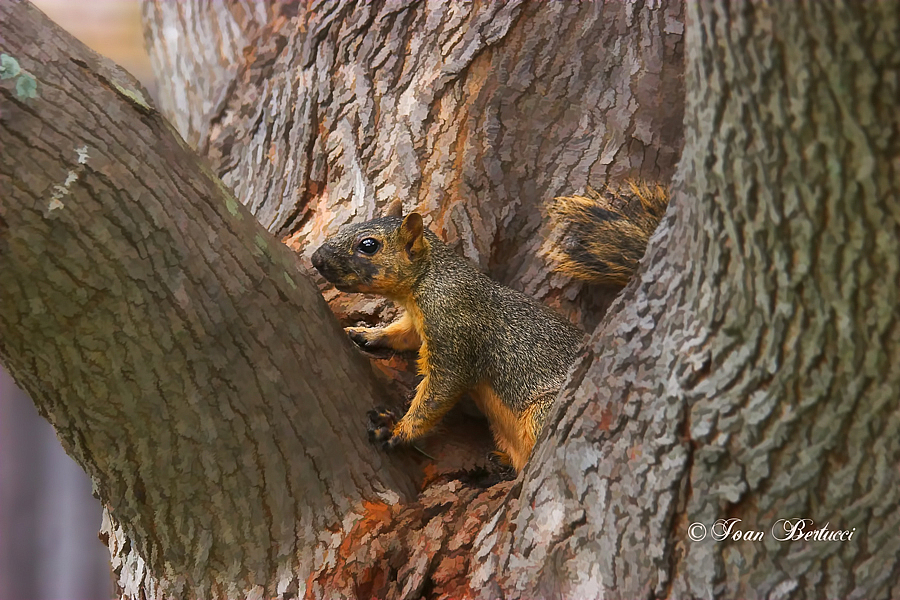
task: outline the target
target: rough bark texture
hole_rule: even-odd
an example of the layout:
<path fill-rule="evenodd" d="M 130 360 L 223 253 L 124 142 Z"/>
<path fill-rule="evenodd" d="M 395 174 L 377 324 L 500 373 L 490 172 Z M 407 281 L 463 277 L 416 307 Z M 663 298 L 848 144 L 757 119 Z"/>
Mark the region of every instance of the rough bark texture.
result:
<path fill-rule="evenodd" d="M 578 289 L 551 278 L 539 255 L 542 206 L 556 195 L 568 194 L 627 175 L 668 182 L 681 149 L 682 97 L 681 16 L 678 2 L 650 7 L 615 2 L 561 3 L 486 2 L 480 5 L 440 2 L 327 2 L 313 2 L 292 21 L 273 28 L 265 46 L 257 44 L 202 143 L 215 170 L 269 230 L 288 238 L 290 246 L 308 256 L 329 232 L 348 222 L 370 218 L 395 197 L 402 197 L 407 211 L 417 208 L 426 216 L 426 224 L 497 279 L 554 303 L 584 325 L 594 325 L 615 292 L 611 289 L 575 297 Z M 332 306 L 341 314 L 371 319 L 383 306 L 368 299 L 340 297 Z M 164 87 L 169 79 L 167 71 L 158 74 Z"/>
<path fill-rule="evenodd" d="M 318 292 L 299 269 L 295 256 L 263 229 L 200 163 L 146 101 L 138 84 L 63 33 L 27 3 L 0 2 L 0 52 L 15 60 L 23 71 L 0 87 L 0 360 L 55 427 L 65 447 L 93 479 L 110 517 L 106 528 L 124 597 L 243 596 L 256 587 L 280 593 L 302 587 L 295 574 L 320 562 L 328 543 L 321 532 L 339 528 L 367 503 L 396 502 L 412 492 L 411 479 L 365 443 L 362 415 L 380 397 L 367 364 L 350 348 Z M 28 98 L 15 82 L 27 75 L 37 81 L 36 97 Z"/>
<path fill-rule="evenodd" d="M 733 5 L 722 3 L 688 3 L 686 143 L 673 210 L 651 244 L 643 273 L 614 305 L 577 366 L 518 493 L 481 534 L 472 583 L 486 597 L 613 597 L 864 598 L 896 596 L 900 561 L 900 486 L 898 480 L 900 409 L 900 320 L 897 283 L 900 279 L 900 239 L 897 27 L 900 17 L 896 3 L 842 5 L 836 9 L 787 3 Z M 814 527 L 856 531 L 850 542 L 777 541 L 787 535 L 777 520 L 813 519 Z M 734 518 L 740 531 L 764 531 L 763 541 L 690 540 L 690 525 Z"/>
<path fill-rule="evenodd" d="M 291 5 L 258 0 L 193 0 L 189 2 L 147 2 L 143 3 L 146 44 L 155 73 L 164 73 L 168 81 L 159 86 L 158 102 L 160 110 L 190 145 L 194 146 L 205 134 L 210 115 L 218 109 L 218 102 L 227 97 L 239 66 L 243 62 L 245 49 L 255 40 L 260 29 L 284 8 L 289 9 Z"/>
<path fill-rule="evenodd" d="M 372 218 L 394 197 L 404 198 L 406 212 L 416 208 L 425 214 L 426 224 L 497 279 L 546 301 L 589 331 L 598 322 L 618 289 L 598 288 L 582 291 L 580 285 L 551 273 L 541 251 L 548 237 L 542 218 L 543 206 L 557 194 L 569 194 L 627 176 L 669 181 L 682 144 L 682 20 L 680 3 L 662 3 L 649 7 L 620 3 L 555 3 L 340 2 L 328 1 L 301 6 L 294 20 L 274 19 L 256 40 L 226 98 L 215 101 L 220 108 L 199 145 L 216 171 L 269 230 L 279 235 L 306 259 L 328 233 L 348 222 Z M 396 314 L 389 302 L 377 298 L 342 294 L 323 286 L 326 299 L 344 324 L 389 322 Z M 401 396 L 414 387 L 412 362 L 399 357 L 375 363 Z M 480 451 L 455 458 L 428 448 L 427 452 L 452 465 L 485 463 Z M 180 86 L 177 70 L 169 68 L 157 73 L 162 86 Z M 182 43 L 166 37 L 153 43 L 171 57 Z M 148 29 L 162 31 L 157 10 L 147 9 Z"/>
<path fill-rule="evenodd" d="M 111 512 L 106 527 L 123 597 L 266 597 L 293 594 L 315 597 L 886 597 L 898 591 L 900 408 L 898 289 L 900 257 L 897 6 L 891 3 L 838 5 L 689 3 L 686 86 L 680 84 L 681 5 L 608 3 L 313 3 L 265 26 L 199 143 L 216 170 L 268 228 L 305 254 L 339 224 L 370 217 L 394 195 L 426 212 L 434 229 L 498 278 L 555 303 L 589 326 L 603 300 L 556 281 L 533 255 L 543 241 L 539 207 L 554 195 L 628 174 L 667 180 L 681 148 L 682 93 L 687 140 L 672 207 L 648 252 L 644 266 L 588 343 L 531 462 L 519 480 L 480 490 L 474 473 L 436 476 L 417 499 L 409 495 L 409 464 L 370 451 L 356 419 L 378 394 L 297 266 L 173 139 L 133 86 L 64 41 L 21 4 L 0 0 L 5 28 L 0 46 L 37 77 L 39 97 L 24 101 L 9 80 L 0 84 L 0 358 L 29 392 L 94 479 Z M 775 542 L 771 528 L 780 519 L 799 518 L 856 532 L 850 542 Z M 692 522 L 710 527 L 717 518 L 741 518 L 740 530 L 766 530 L 762 541 L 689 541 Z M 339 299 L 332 303 L 349 314 L 372 314 L 376 307 Z"/>

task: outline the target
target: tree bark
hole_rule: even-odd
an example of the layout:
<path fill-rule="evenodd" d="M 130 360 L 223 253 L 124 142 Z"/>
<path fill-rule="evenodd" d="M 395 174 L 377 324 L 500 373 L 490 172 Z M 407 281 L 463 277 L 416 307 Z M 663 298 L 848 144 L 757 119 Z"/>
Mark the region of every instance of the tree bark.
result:
<path fill-rule="evenodd" d="M 438 478 L 414 498 L 412 468 L 401 453 L 387 458 L 364 445 L 359 419 L 380 393 L 294 262 L 169 132 L 136 87 L 73 46 L 24 5 L 3 0 L 1 48 L 37 77 L 38 98 L 22 99 L 8 80 L 0 86 L 0 358 L 57 428 L 68 449 L 92 476 L 109 511 L 105 527 L 123 597 L 438 597 L 881 597 L 895 594 L 898 570 L 898 360 L 899 236 L 897 7 L 892 4 L 838 5 L 687 3 L 686 82 L 681 86 L 681 5 L 487 3 L 483 5 L 312 3 L 291 19 L 268 23 L 198 143 L 216 171 L 270 231 L 307 255 L 334 226 L 372 216 L 395 194 L 430 216 L 432 228 L 496 277 L 556 304 L 588 327 L 602 302 L 551 276 L 535 254 L 544 239 L 538 209 L 551 196 L 626 175 L 665 180 L 675 171 L 684 117 L 686 141 L 671 208 L 634 279 L 590 339 L 525 472 L 515 481 L 481 489 L 465 475 Z M 856 532 L 849 542 L 776 542 L 776 520 L 799 518 Z M 690 541 L 692 522 L 711 527 L 717 518 L 741 518 L 740 530 L 767 529 L 762 541 Z M 378 307 L 336 299 L 345 314 L 374 314 Z"/>
<path fill-rule="evenodd" d="M 147 2 L 143 3 L 146 45 L 155 73 L 165 74 L 167 80 L 159 88 L 159 109 L 190 145 L 195 147 L 206 132 L 210 115 L 218 109 L 218 105 L 228 94 L 244 54 L 258 37 L 259 31 L 283 10 L 289 13 L 292 5 L 265 1 L 230 0 L 213 2 L 203 0 L 188 2 Z"/>
<path fill-rule="evenodd" d="M 587 294 L 550 273 L 539 252 L 544 234 L 540 213 L 547 199 L 626 176 L 669 181 L 682 145 L 682 103 L 681 4 L 664 2 L 651 8 L 619 3 L 564 3 L 490 2 L 477 5 L 437 2 L 358 2 L 329 0 L 311 3 L 292 23 L 272 24 L 267 44 L 257 44 L 240 70 L 232 93 L 213 117 L 208 137 L 200 143 L 215 170 L 268 229 L 282 237 L 307 258 L 330 231 L 345 223 L 373 217 L 396 196 L 404 200 L 406 210 L 419 209 L 432 229 L 497 279 L 547 301 L 590 329 L 618 290 L 593 290 Z M 339 314 L 376 321 L 385 304 L 340 294 L 331 304 Z M 169 67 L 157 74 L 162 87 L 180 87 L 178 72 Z M 151 30 L 162 30 L 154 9 L 147 9 Z M 204 13 L 209 21 L 221 20 L 226 7 Z M 179 40 L 165 38 L 154 43 L 174 48 Z"/>
<path fill-rule="evenodd" d="M 521 489 L 491 521 L 474 553 L 481 558 L 471 581 L 484 597 L 618 597 L 863 598 L 896 596 L 900 561 L 899 461 L 900 326 L 897 283 L 900 279 L 900 198 L 898 116 L 898 5 L 889 3 L 825 7 L 821 4 L 688 2 L 686 145 L 668 218 L 650 244 L 644 270 L 619 299 L 581 357 L 525 475 Z M 777 541 L 787 535 L 778 519 L 801 519 L 856 533 L 847 542 Z M 737 531 L 764 531 L 763 541 L 713 540 L 713 524 L 719 519 L 739 519 Z M 704 541 L 690 540 L 693 522 L 709 529 Z"/>

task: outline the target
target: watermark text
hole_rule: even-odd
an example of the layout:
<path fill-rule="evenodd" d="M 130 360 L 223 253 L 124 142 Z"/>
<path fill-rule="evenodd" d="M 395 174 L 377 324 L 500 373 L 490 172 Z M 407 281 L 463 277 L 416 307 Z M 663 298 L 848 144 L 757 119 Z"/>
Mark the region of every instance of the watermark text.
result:
<path fill-rule="evenodd" d="M 688 526 L 688 537 L 693 541 L 699 541 L 709 538 L 715 542 L 736 541 L 746 541 L 759 542 L 769 537 L 780 542 L 796 541 L 819 542 L 844 542 L 851 541 L 856 531 L 855 527 L 848 530 L 831 529 L 829 521 L 817 528 L 812 519 L 799 518 L 791 519 L 779 519 L 767 530 L 760 530 L 744 527 L 741 519 L 735 518 L 719 519 L 709 526 L 700 522 L 694 522 Z"/>

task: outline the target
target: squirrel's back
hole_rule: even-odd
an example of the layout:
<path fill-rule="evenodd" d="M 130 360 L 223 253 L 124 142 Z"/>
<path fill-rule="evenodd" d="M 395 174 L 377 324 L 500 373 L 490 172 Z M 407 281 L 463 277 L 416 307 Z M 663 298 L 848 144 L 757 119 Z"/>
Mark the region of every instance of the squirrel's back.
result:
<path fill-rule="evenodd" d="M 452 356 L 463 349 L 472 353 L 468 360 L 474 365 L 473 372 L 477 377 L 489 379 L 498 395 L 515 410 L 521 410 L 533 395 L 558 389 L 583 340 L 583 333 L 558 313 L 526 294 L 498 283 L 476 269 L 472 263 L 456 254 L 431 233 L 432 252 L 440 259 L 434 260 L 419 286 L 417 301 L 427 323 L 435 330 L 425 332 L 436 361 L 440 355 Z"/>
<path fill-rule="evenodd" d="M 583 341 L 583 333 L 559 314 L 526 294 L 500 284 L 478 271 L 472 263 L 456 254 L 432 233 L 428 236 L 433 258 L 415 293 L 416 305 L 422 313 L 429 371 L 442 373 L 441 379 L 449 388 L 466 389 L 490 421 L 497 444 L 517 470 L 524 466 L 545 417 Z"/>

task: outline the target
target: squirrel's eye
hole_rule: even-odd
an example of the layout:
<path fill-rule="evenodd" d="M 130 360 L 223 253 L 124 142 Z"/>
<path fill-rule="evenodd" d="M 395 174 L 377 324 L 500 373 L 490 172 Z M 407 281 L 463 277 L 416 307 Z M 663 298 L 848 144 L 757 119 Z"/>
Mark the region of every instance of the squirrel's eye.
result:
<path fill-rule="evenodd" d="M 357 246 L 357 250 L 363 254 L 368 255 L 373 255 L 381 248 L 381 243 L 377 240 L 373 238 L 365 238 L 359 242 Z"/>

